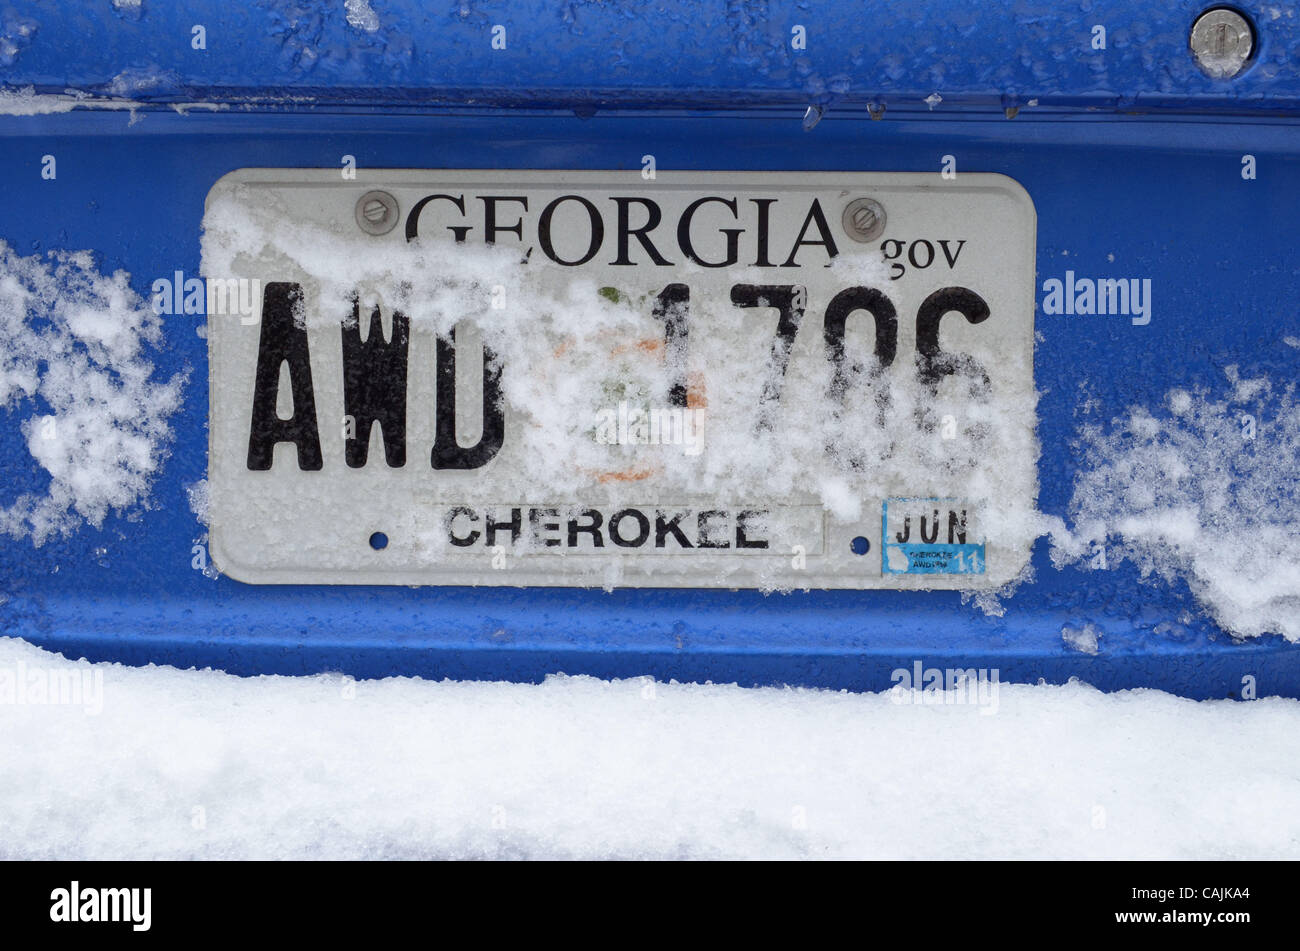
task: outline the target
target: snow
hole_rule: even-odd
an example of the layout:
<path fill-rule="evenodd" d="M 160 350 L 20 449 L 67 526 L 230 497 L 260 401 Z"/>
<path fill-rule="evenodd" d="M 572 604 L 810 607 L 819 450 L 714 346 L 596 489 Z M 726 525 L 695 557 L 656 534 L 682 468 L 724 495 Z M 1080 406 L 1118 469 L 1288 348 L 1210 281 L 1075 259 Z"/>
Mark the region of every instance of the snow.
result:
<path fill-rule="evenodd" d="M 86 108 L 131 111 L 133 124 L 140 104 L 126 99 L 94 96 L 75 90 L 67 90 L 62 95 L 35 93 L 35 86 L 0 88 L 0 116 L 29 116 L 65 113 L 78 108 Z"/>
<path fill-rule="evenodd" d="M 183 376 L 154 380 L 151 350 L 161 339 L 161 322 L 130 287 L 125 272 L 101 275 L 89 252 L 60 252 L 22 257 L 0 240 L 0 407 L 16 417 L 30 455 L 50 476 L 47 490 L 0 497 L 0 532 L 41 544 L 53 534 L 68 534 L 85 522 L 99 526 L 111 510 L 121 512 L 146 503 L 151 482 L 165 458 L 171 435 L 168 419 L 180 406 Z"/>
<path fill-rule="evenodd" d="M 185 487 L 187 498 L 190 508 L 200 523 L 206 525 L 208 521 L 208 509 L 210 501 L 209 486 L 208 480 L 202 479 L 190 484 Z"/>
<path fill-rule="evenodd" d="M 32 86 L 17 88 L 0 88 L 0 115 L 35 115 L 56 113 L 70 111 L 82 102 L 76 97 L 37 94 Z"/>
<path fill-rule="evenodd" d="M 1166 583 L 1185 577 L 1194 595 L 1219 625 L 1241 638 L 1275 632 L 1294 642 L 1300 638 L 1300 500 L 1294 484 L 1294 461 L 1300 457 L 1300 408 L 1293 383 L 1240 375 L 1238 368 L 1229 365 L 1221 392 L 1175 388 L 1167 394 L 1164 408 L 1134 407 L 1107 427 L 1086 425 L 1079 439 L 1084 460 L 1071 501 L 1072 533 L 1054 535 L 1053 559 L 1058 565 L 1075 561 L 1090 567 L 1098 546 L 1106 546 L 1105 568 L 1112 569 L 1126 560 L 1136 564 L 1145 578 Z"/>
<path fill-rule="evenodd" d="M 1077 627 L 1067 625 L 1062 627 L 1061 633 L 1063 642 L 1072 649 L 1091 655 L 1097 655 L 1100 651 L 1100 639 L 1104 634 L 1096 625 L 1090 622 L 1086 622 Z"/>
<path fill-rule="evenodd" d="M 112 88 L 115 95 L 97 96 L 70 88 L 61 94 L 36 93 L 34 86 L 0 88 L 0 116 L 36 116 L 70 112 L 75 109 L 120 110 L 130 112 L 129 124 L 133 125 L 141 119 L 144 103 L 121 97 L 147 88 L 147 82 L 142 80 L 134 89 L 123 76 L 115 77 Z M 231 107 L 228 103 L 199 102 L 169 102 L 165 106 L 182 115 L 191 110 L 222 111 Z M 154 85 L 163 80 L 155 78 Z"/>
<path fill-rule="evenodd" d="M 541 685 L 349 679 L 341 676 L 240 678 L 217 672 L 74 663 L 15 639 L 0 639 L 0 754 L 7 776 L 0 788 L 0 858 L 277 858 L 693 857 L 1300 858 L 1300 761 L 1294 756 L 1300 701 L 1197 702 L 1150 690 L 1104 694 L 1086 686 L 997 685 L 992 704 L 912 703 L 897 695 L 553 677 Z M 69 703 L 18 702 L 12 685 L 20 670 L 29 683 L 63 681 L 84 685 Z"/>
<path fill-rule="evenodd" d="M 380 26 L 379 18 L 368 0 L 345 0 L 345 13 L 348 24 L 354 28 L 372 33 L 378 30 Z"/>
<path fill-rule="evenodd" d="M 0 69 L 13 66 L 21 53 L 30 43 L 38 27 L 37 21 L 20 15 L 11 6 L 6 8 L 0 16 Z"/>

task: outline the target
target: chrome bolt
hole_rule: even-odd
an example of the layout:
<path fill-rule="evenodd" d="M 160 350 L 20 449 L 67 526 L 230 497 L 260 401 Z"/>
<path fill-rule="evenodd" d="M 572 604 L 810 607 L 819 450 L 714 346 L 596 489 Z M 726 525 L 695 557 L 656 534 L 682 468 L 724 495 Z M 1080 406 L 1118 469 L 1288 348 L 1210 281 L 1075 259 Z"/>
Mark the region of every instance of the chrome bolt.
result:
<path fill-rule="evenodd" d="M 363 194 L 357 202 L 355 208 L 355 218 L 358 225 L 365 232 L 372 235 L 383 235 L 395 228 L 398 218 L 398 206 L 396 200 L 387 192 L 375 190 Z"/>
<path fill-rule="evenodd" d="M 887 219 L 883 206 L 875 200 L 868 198 L 859 198 L 852 201 L 845 206 L 842 217 L 842 227 L 851 239 L 858 242 L 869 242 L 879 237 L 884 231 Z"/>
<path fill-rule="evenodd" d="M 1230 78 L 1241 72 L 1254 51 L 1253 31 L 1248 20 L 1238 12 L 1225 8 L 1216 8 L 1203 13 L 1196 21 L 1192 29 L 1189 44 L 1199 66 L 1209 75 L 1216 78 Z"/>

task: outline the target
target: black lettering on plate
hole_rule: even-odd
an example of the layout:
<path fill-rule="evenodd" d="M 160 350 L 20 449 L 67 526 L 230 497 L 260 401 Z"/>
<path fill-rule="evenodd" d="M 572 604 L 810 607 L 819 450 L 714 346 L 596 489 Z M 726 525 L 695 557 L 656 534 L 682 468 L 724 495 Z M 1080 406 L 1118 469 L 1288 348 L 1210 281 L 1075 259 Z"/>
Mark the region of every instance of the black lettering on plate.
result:
<path fill-rule="evenodd" d="M 699 512 L 697 516 L 698 538 L 698 548 L 731 548 L 730 540 L 719 540 L 713 535 L 720 526 L 715 523 L 710 525 L 710 519 L 720 518 L 725 519 L 728 513 L 722 510 L 708 510 Z"/>
<path fill-rule="evenodd" d="M 652 313 L 655 318 L 663 321 L 665 325 L 665 360 L 669 378 L 669 402 L 671 406 L 686 408 L 688 404 L 688 391 L 686 353 L 689 335 L 689 287 L 685 283 L 668 284 L 655 300 Z"/>
<path fill-rule="evenodd" d="M 514 225 L 502 225 L 496 221 L 496 203 L 501 202 L 512 202 L 521 204 L 524 211 L 528 209 L 528 198 L 521 196 L 480 196 L 479 200 L 484 203 L 484 241 L 488 244 L 495 244 L 497 232 L 513 232 L 522 242 L 523 236 L 523 221 L 522 215 Z"/>
<path fill-rule="evenodd" d="M 766 377 L 759 400 L 759 414 L 757 426 L 760 430 L 772 428 L 772 405 L 779 401 L 792 346 L 804 314 L 806 291 L 802 285 L 769 285 L 737 284 L 731 288 L 731 300 L 734 305 L 747 308 L 776 308 L 780 313 L 767 367 Z"/>
<path fill-rule="evenodd" d="M 665 548 L 665 538 L 670 534 L 675 538 L 680 548 L 690 548 L 694 547 L 681 529 L 679 523 L 688 513 L 680 512 L 674 514 L 670 519 L 665 519 L 665 513 L 661 510 L 656 512 L 655 529 L 655 548 Z"/>
<path fill-rule="evenodd" d="M 655 247 L 648 234 L 658 226 L 662 219 L 662 213 L 657 203 L 648 198 L 638 197 L 615 197 L 611 199 L 617 204 L 617 219 L 618 225 L 617 256 L 610 266 L 633 266 L 629 253 L 631 237 L 635 237 L 657 266 L 671 266 L 671 264 Z M 632 202 L 640 203 L 646 210 L 646 222 L 638 228 L 631 228 L 630 223 L 630 206 Z"/>
<path fill-rule="evenodd" d="M 790 252 L 789 257 L 782 267 L 797 267 L 796 257 L 801 247 L 808 246 L 822 246 L 826 252 L 828 261 L 838 256 L 838 250 L 819 201 L 814 198 L 797 239 Z M 806 239 L 810 224 L 816 226 L 821 236 L 821 240 Z"/>
<path fill-rule="evenodd" d="M 451 509 L 446 518 L 446 526 L 449 540 L 452 545 L 459 547 L 470 547 L 480 538 L 480 532 L 476 529 L 472 529 L 467 535 L 458 536 L 455 531 L 455 519 L 463 514 L 470 523 L 476 522 L 478 518 L 473 509 L 465 506 L 458 506 Z"/>
<path fill-rule="evenodd" d="M 610 536 L 614 543 L 621 547 L 637 548 L 643 545 L 648 539 L 650 532 L 650 521 L 640 510 L 629 508 L 616 512 L 609 520 L 608 527 Z M 629 519 L 635 522 L 637 526 L 636 535 L 631 538 L 626 538 L 620 527 L 624 521 Z"/>
<path fill-rule="evenodd" d="M 916 329 L 918 373 L 921 381 L 934 392 L 945 375 L 959 375 L 971 378 L 970 390 L 972 395 L 987 394 L 991 384 L 987 371 L 978 361 L 966 354 L 950 354 L 940 349 L 939 342 L 939 326 L 942 319 L 949 312 L 961 313 L 971 324 L 980 324 L 990 316 L 990 310 L 986 302 L 976 292 L 964 287 L 947 287 L 936 291 L 927 297 L 918 310 Z"/>
<path fill-rule="evenodd" d="M 927 517 L 923 514 L 920 520 L 920 533 L 921 539 L 924 544 L 932 544 L 936 542 L 938 535 L 940 524 L 939 511 L 935 509 L 931 518 L 927 522 Z"/>
<path fill-rule="evenodd" d="M 580 514 L 568 517 L 567 524 L 568 531 L 567 535 L 568 547 L 572 548 L 577 547 L 577 538 L 579 533 L 587 533 L 591 535 L 594 548 L 600 548 L 605 547 L 601 531 L 603 516 L 600 511 L 588 508 L 583 510 Z M 579 518 L 589 520 L 587 525 L 579 524 Z"/>
<path fill-rule="evenodd" d="M 874 318 L 875 335 L 874 352 L 878 368 L 891 366 L 897 352 L 898 326 L 896 311 L 889 299 L 878 288 L 854 287 L 843 290 L 835 295 L 826 309 L 823 326 L 823 335 L 828 355 L 834 367 L 833 392 L 842 399 L 851 379 L 862 375 L 865 371 L 864 365 L 856 362 L 847 366 L 844 344 L 847 320 L 856 311 L 865 311 Z"/>
<path fill-rule="evenodd" d="M 439 338 L 436 343 L 436 385 L 435 438 L 431 455 L 433 469 L 473 469 L 481 467 L 495 457 L 504 441 L 504 410 L 501 403 L 500 368 L 490 350 L 483 347 L 482 430 L 478 443 L 465 448 L 459 444 L 456 432 L 456 361 L 455 328 L 448 339 Z"/>
<path fill-rule="evenodd" d="M 458 209 L 463 217 L 465 213 L 464 195 L 456 196 L 445 194 L 434 194 L 421 199 L 412 208 L 408 216 L 405 227 L 405 236 L 408 243 L 415 240 L 418 236 L 419 221 L 421 213 L 426 205 L 433 201 L 442 200 L 448 201 Z M 465 225 L 453 225 L 446 228 L 452 232 L 457 243 L 464 242 L 468 234 L 472 229 Z"/>
<path fill-rule="evenodd" d="M 307 471 L 322 470 L 322 459 L 314 398 L 307 332 L 304 321 L 302 288 L 298 283 L 272 282 L 265 286 L 251 417 L 247 466 L 250 470 L 265 471 L 272 467 L 274 447 L 279 442 L 289 442 L 296 446 L 299 469 Z M 287 365 L 294 413 L 287 419 L 280 419 L 277 407 L 281 369 Z"/>
<path fill-rule="evenodd" d="M 352 317 L 341 326 L 344 394 L 344 412 L 355 421 L 354 437 L 346 441 L 346 462 L 350 468 L 360 468 L 366 465 L 373 422 L 380 422 L 387 466 L 397 468 L 404 466 L 406 459 L 406 411 L 409 334 L 409 318 L 400 312 L 393 312 L 391 340 L 384 340 L 379 307 L 375 307 L 370 316 L 366 339 L 362 342 L 358 299 L 354 295 Z"/>
<path fill-rule="evenodd" d="M 582 196 L 571 194 L 558 197 L 548 204 L 542 212 L 538 224 L 538 238 L 544 254 L 553 261 L 563 266 L 578 266 L 589 262 L 598 252 L 602 246 L 604 235 L 604 226 L 600 213 L 593 203 Z M 587 212 L 590 224 L 590 236 L 588 249 L 582 257 L 573 261 L 566 261 L 557 256 L 552 239 L 552 218 L 559 205 L 566 201 L 575 201 L 581 204 Z"/>
<path fill-rule="evenodd" d="M 839 419 L 846 410 L 851 384 L 865 380 L 874 391 L 877 425 L 885 426 L 891 399 L 891 389 L 880 377 L 896 358 L 898 342 L 898 323 L 896 309 L 887 296 L 878 289 L 859 286 L 845 289 L 836 294 L 826 308 L 823 323 L 823 339 L 833 370 L 830 393 L 834 418 Z M 859 311 L 870 314 L 874 320 L 874 364 L 869 367 L 858 361 L 849 361 L 846 356 L 845 339 L 848 318 Z M 850 468 L 861 469 L 867 465 L 866 447 L 854 446 L 839 447 L 833 441 L 827 446 L 828 452 L 842 454 Z"/>
<path fill-rule="evenodd" d="M 766 549 L 770 546 L 766 539 L 750 538 L 746 534 L 752 530 L 749 523 L 752 518 L 762 518 L 769 514 L 765 511 L 743 510 L 738 514 L 736 522 L 736 548 L 741 549 L 747 548 L 756 549 Z"/>
<path fill-rule="evenodd" d="M 751 198 L 750 201 L 757 206 L 756 255 L 754 266 L 761 267 L 770 267 L 774 266 L 768 257 L 769 251 L 769 234 L 770 206 L 776 202 L 776 198 Z"/>
<path fill-rule="evenodd" d="M 736 198 L 727 199 L 717 196 L 707 196 L 696 200 L 686 208 L 679 220 L 677 235 L 679 247 L 688 260 L 702 267 L 713 268 L 725 267 L 735 265 L 738 260 L 739 237 L 743 232 L 744 228 L 720 228 L 719 232 L 725 235 L 726 247 L 726 257 L 722 260 L 713 262 L 704 260 L 696 253 L 691 236 L 691 224 L 696 211 L 705 204 L 712 202 L 722 204 L 731 211 L 733 218 L 738 214 Z"/>
<path fill-rule="evenodd" d="M 512 545 L 518 542 L 522 528 L 522 513 L 520 508 L 515 507 L 510 510 L 510 521 L 500 521 L 495 519 L 493 511 L 489 510 L 485 514 L 485 543 L 489 548 L 497 545 L 496 536 L 498 531 L 508 530 L 510 534 L 510 540 Z"/>
<path fill-rule="evenodd" d="M 548 547 L 559 547 L 561 543 L 560 539 L 556 537 L 543 537 L 544 533 L 556 533 L 560 531 L 559 513 L 557 508 L 531 508 L 529 514 L 529 519 L 531 535 L 534 541 L 541 539 L 543 544 Z"/>
<path fill-rule="evenodd" d="M 966 510 L 962 509 L 959 514 L 957 509 L 951 509 L 949 513 L 948 528 L 948 544 L 966 544 L 967 535 L 966 526 Z"/>

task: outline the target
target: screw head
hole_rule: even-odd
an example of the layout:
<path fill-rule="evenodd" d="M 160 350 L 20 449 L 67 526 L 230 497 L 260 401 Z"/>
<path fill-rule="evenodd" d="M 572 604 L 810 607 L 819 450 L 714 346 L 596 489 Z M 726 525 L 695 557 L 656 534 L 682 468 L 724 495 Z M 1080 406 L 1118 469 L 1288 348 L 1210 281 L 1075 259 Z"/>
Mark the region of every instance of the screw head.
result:
<path fill-rule="evenodd" d="M 879 202 L 869 198 L 857 198 L 845 205 L 842 217 L 842 226 L 847 235 L 854 241 L 865 243 L 876 239 L 884 232 L 887 218 L 884 208 Z"/>
<path fill-rule="evenodd" d="M 355 207 L 355 219 L 358 226 L 367 233 L 373 235 L 383 235 L 395 228 L 398 218 L 398 206 L 396 201 L 388 192 L 374 190 L 365 193 L 358 200 Z"/>
<path fill-rule="evenodd" d="M 1211 76 L 1217 78 L 1231 78 L 1243 70 L 1254 51 L 1254 34 L 1249 21 L 1241 14 L 1234 10 L 1226 8 L 1216 8 L 1205 12 L 1196 20 L 1192 28 L 1189 45 L 1201 69 Z"/>

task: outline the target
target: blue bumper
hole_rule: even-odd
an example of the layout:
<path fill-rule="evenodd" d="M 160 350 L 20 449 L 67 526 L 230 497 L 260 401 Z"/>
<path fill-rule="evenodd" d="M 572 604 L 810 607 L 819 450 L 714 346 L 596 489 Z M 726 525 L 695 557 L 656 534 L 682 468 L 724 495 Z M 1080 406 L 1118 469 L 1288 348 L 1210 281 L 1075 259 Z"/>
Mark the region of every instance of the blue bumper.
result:
<path fill-rule="evenodd" d="M 0 237 L 24 256 L 51 249 L 94 249 L 104 274 L 122 268 L 144 298 L 154 278 L 198 271 L 203 200 L 216 179 L 237 167 L 336 167 L 348 153 L 366 168 L 637 168 L 647 152 L 665 169 L 938 171 L 943 155 L 958 155 L 961 170 L 1008 174 L 1030 192 L 1038 212 L 1038 282 L 1074 271 L 1149 275 L 1161 301 L 1149 326 L 1105 319 L 1084 324 L 1038 314 L 1039 509 L 1066 518 L 1081 461 L 1075 448 L 1084 398 L 1100 420 L 1137 406 L 1162 407 L 1171 388 L 1221 390 L 1225 372 L 1294 380 L 1300 352 L 1282 338 L 1299 335 L 1300 85 L 1300 10 L 1245 3 L 1259 30 L 1256 60 L 1240 78 L 1216 81 L 1199 72 L 1186 47 L 1189 28 L 1203 6 L 1180 1 L 1157 13 L 1140 3 L 1099 0 L 1085 13 L 1020 1 L 980 10 L 957 2 L 822 5 L 779 12 L 758 4 L 676 2 L 551 5 L 541 1 L 449 4 L 372 0 L 350 24 L 342 3 L 143 4 L 143 10 L 40 1 L 0 11 L 0 87 L 40 96 L 86 95 L 77 109 L 0 117 Z M 1300 693 L 1300 646 L 1273 634 L 1239 640 L 1217 626 L 1183 580 L 1145 580 L 1133 565 L 1054 567 L 1045 538 L 1034 551 L 1034 578 L 1004 600 L 998 617 L 949 592 L 795 592 L 247 586 L 194 568 L 205 534 L 186 497 L 207 471 L 207 349 L 191 318 L 170 317 L 155 362 L 159 375 L 189 374 L 169 456 L 151 487 L 151 506 L 34 546 L 28 538 L 0 538 L 0 630 L 76 657 L 262 672 L 537 680 L 550 673 L 886 689 L 896 668 L 997 668 L 1003 681 L 1083 679 L 1104 689 L 1152 686 L 1199 698 Z M 18 429 L 32 405 L 0 408 L 0 504 L 47 484 Z M 1096 653 L 1079 651 L 1061 633 L 1090 624 L 1103 635 Z M 43 156 L 58 156 L 57 179 L 41 179 Z M 791 49 L 793 26 L 806 27 L 807 50 Z M 1275 460 L 1293 486 L 1300 460 Z M 1106 26 L 1107 49 L 1093 49 L 1094 25 Z M 1242 178 L 1244 155 L 1254 156 L 1257 178 Z M 505 49 L 493 49 L 493 27 L 504 26 Z"/>

